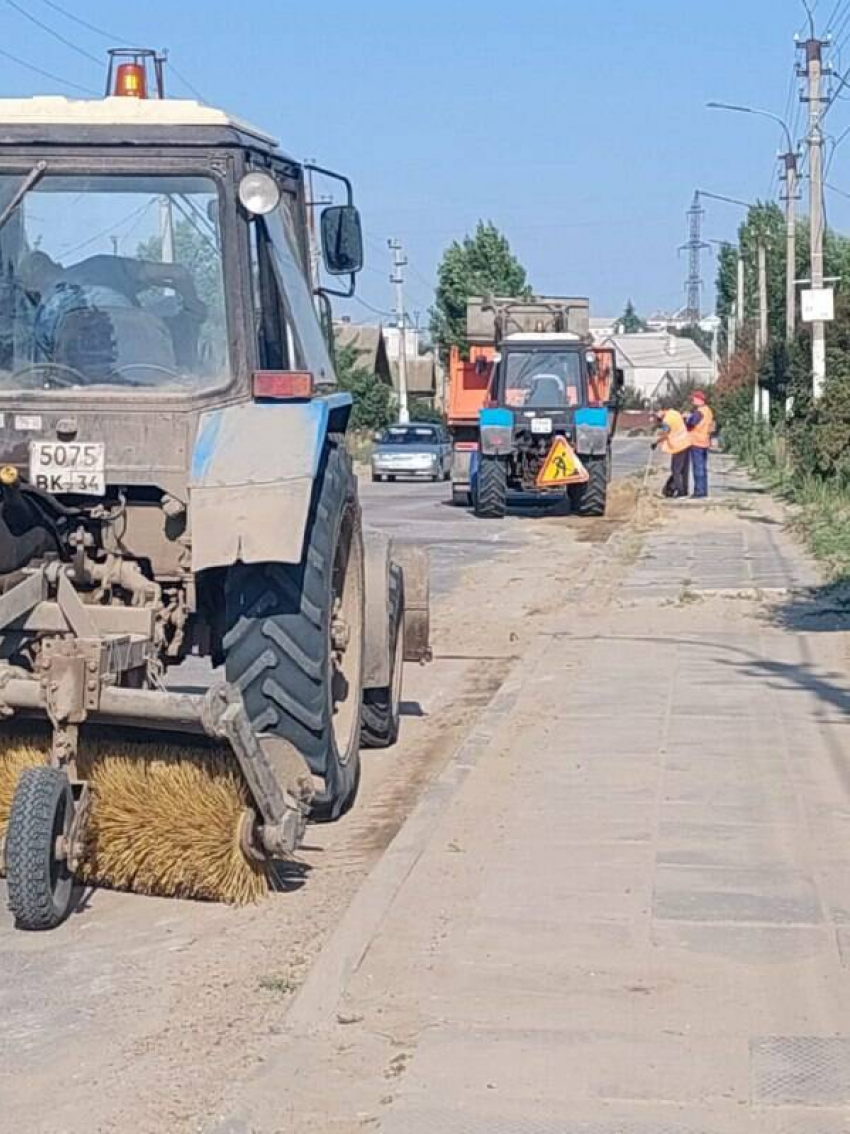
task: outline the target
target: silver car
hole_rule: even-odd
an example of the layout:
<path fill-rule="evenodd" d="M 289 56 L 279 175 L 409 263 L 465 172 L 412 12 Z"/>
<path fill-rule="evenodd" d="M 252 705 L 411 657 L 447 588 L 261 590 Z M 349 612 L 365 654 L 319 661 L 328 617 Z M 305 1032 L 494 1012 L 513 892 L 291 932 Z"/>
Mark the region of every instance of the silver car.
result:
<path fill-rule="evenodd" d="M 445 428 L 438 424 L 413 422 L 405 425 L 400 424 L 391 426 L 378 436 L 372 452 L 371 464 L 373 481 L 394 480 L 398 477 L 423 478 L 437 481 L 449 479 L 451 467 L 451 445 Z"/>

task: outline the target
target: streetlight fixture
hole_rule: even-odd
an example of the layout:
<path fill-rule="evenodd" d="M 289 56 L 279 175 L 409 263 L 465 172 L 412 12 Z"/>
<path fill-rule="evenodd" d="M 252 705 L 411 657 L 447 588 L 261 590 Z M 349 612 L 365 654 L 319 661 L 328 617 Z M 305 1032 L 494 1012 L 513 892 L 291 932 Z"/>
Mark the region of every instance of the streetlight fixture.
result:
<path fill-rule="evenodd" d="M 784 119 L 770 111 L 746 106 L 714 101 L 706 103 L 708 108 L 749 114 L 768 118 L 778 123 L 782 128 L 785 134 L 788 152 L 795 150 L 791 132 Z"/>
<path fill-rule="evenodd" d="M 786 341 L 790 345 L 795 335 L 796 301 L 795 280 L 796 272 L 796 228 L 797 170 L 797 155 L 790 128 L 783 118 L 773 112 L 757 108 L 722 102 L 708 102 L 707 107 L 711 109 L 717 109 L 747 114 L 767 118 L 779 124 L 784 132 L 787 149 L 780 157 L 784 164 L 786 189 Z"/>

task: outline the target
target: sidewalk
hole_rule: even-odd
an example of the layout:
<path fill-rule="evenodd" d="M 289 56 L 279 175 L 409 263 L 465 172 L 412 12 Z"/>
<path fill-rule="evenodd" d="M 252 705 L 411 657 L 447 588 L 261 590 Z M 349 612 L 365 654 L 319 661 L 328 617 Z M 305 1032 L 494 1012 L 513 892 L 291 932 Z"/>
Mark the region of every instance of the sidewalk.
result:
<path fill-rule="evenodd" d="M 295 1004 L 257 1075 L 235 1088 L 232 1107 L 216 1131 L 381 1131 L 389 1134 L 835 1134 L 850 1131 L 850 696 L 845 640 L 813 599 L 792 589 L 813 585 L 817 575 L 766 507 L 742 491 L 738 507 L 664 510 L 675 521 L 652 531 L 607 603 L 593 596 L 563 612 L 515 673 L 515 687 L 485 729 L 485 742 L 464 751 L 452 772 L 455 781 L 418 818 L 429 830 L 418 855 L 411 853 L 387 909 L 373 906 L 374 928 L 344 964 L 320 959 L 304 1004 Z M 352 909 L 338 933 L 355 933 L 364 911 Z"/>

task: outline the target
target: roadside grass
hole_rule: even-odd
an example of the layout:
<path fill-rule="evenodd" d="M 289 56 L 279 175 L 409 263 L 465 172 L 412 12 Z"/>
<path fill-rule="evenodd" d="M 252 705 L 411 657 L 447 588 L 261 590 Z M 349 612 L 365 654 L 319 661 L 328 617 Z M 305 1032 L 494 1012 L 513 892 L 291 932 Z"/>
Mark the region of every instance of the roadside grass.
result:
<path fill-rule="evenodd" d="M 374 442 L 373 439 L 374 431 L 366 430 L 349 430 L 346 436 L 346 446 L 351 457 L 355 464 L 369 465 Z"/>
<path fill-rule="evenodd" d="M 282 976 L 265 976 L 260 978 L 258 985 L 261 990 L 279 995 L 289 995 L 297 989 L 298 985 L 298 981 L 291 975 L 284 975 Z"/>
<path fill-rule="evenodd" d="M 814 557 L 823 564 L 831 582 L 843 582 L 850 580 L 850 487 L 834 480 L 828 480 L 809 474 L 803 474 L 793 468 L 789 457 L 786 440 L 782 434 L 756 429 L 738 435 L 730 449 L 753 473 L 767 489 L 790 505 L 789 528 L 802 539 Z"/>

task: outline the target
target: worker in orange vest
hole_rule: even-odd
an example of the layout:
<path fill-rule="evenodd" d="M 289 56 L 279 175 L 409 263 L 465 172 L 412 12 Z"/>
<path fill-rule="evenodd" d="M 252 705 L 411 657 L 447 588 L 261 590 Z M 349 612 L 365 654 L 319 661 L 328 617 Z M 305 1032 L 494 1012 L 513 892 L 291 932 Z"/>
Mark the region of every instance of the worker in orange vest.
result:
<path fill-rule="evenodd" d="M 652 448 L 658 448 L 671 455 L 671 474 L 663 490 L 665 496 L 676 498 L 688 496 L 688 479 L 691 439 L 683 416 L 678 410 L 668 409 L 657 414 L 659 425 L 659 434 Z"/>
<path fill-rule="evenodd" d="M 692 410 L 685 421 L 691 441 L 691 461 L 693 473 L 694 498 L 704 498 L 708 496 L 708 457 L 714 425 L 714 415 L 707 403 L 705 393 L 699 389 L 692 393 Z"/>

